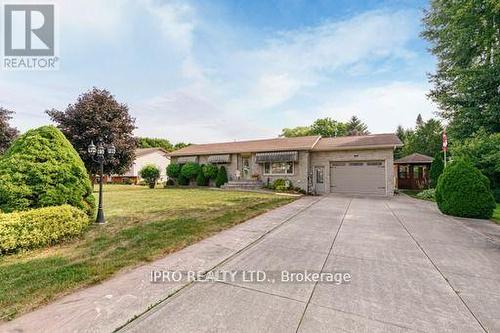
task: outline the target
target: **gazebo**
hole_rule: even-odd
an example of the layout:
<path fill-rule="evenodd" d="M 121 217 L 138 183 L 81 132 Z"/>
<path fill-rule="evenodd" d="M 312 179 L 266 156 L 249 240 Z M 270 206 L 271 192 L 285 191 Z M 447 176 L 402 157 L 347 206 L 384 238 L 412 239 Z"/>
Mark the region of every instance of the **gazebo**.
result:
<path fill-rule="evenodd" d="M 429 182 L 429 172 L 433 158 L 429 156 L 417 153 L 415 153 L 394 161 L 395 175 L 397 175 L 396 182 L 396 188 L 401 189 L 421 190 L 428 186 Z"/>

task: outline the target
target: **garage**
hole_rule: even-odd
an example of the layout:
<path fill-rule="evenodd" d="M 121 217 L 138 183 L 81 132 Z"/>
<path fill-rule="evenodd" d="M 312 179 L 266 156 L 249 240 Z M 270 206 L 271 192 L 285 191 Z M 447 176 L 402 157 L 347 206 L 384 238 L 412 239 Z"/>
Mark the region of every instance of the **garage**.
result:
<path fill-rule="evenodd" d="M 367 194 L 386 195 L 386 177 L 385 162 L 381 160 L 374 160 L 372 161 L 338 161 L 330 162 L 330 184 L 332 193 L 348 193 Z"/>

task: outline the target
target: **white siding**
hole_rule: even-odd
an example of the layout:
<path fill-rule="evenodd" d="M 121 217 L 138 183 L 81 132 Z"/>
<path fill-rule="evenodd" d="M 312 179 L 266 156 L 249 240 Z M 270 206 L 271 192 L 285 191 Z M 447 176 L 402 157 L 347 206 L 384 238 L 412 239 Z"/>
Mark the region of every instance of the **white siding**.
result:
<path fill-rule="evenodd" d="M 165 181 L 167 179 L 166 172 L 167 167 L 170 163 L 170 159 L 163 153 L 159 151 L 155 151 L 136 158 L 130 170 L 129 170 L 122 176 L 135 177 L 139 177 L 139 171 L 145 166 L 149 164 L 153 164 L 159 168 L 161 177 L 161 181 Z"/>

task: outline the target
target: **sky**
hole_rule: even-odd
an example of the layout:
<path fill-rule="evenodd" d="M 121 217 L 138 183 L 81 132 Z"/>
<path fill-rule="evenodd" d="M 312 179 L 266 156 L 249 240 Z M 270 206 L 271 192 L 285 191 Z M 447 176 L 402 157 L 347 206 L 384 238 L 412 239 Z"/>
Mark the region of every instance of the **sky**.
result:
<path fill-rule="evenodd" d="M 353 0 L 203 1 L 105 0 L 51 0 L 56 4 L 60 52 L 59 71 L 12 72 L 0 70 L 0 105 L 16 112 L 12 124 L 23 130 L 51 123 L 44 110 L 55 108 L 62 110 L 75 101 L 80 94 L 94 87 L 108 89 L 119 102 L 127 104 L 137 126 L 136 135 L 166 138 L 173 142 L 201 143 L 275 137 L 280 134 L 282 128 L 309 125 L 317 118 L 330 117 L 339 121 L 346 121 L 354 114 L 366 123 L 372 133 L 394 132 L 397 126 L 413 127 L 419 112 L 425 120 L 433 117 L 437 107 L 425 97 L 430 87 L 426 75 L 435 69 L 435 60 L 427 50 L 428 45 L 420 37 L 422 13 L 428 2 L 407 0 L 391 1 Z"/>

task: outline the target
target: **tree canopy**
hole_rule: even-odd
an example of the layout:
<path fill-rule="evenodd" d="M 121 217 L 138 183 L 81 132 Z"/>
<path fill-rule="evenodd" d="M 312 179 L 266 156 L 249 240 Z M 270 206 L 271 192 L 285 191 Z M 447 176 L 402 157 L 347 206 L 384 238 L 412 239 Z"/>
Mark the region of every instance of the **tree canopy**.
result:
<path fill-rule="evenodd" d="M 54 109 L 46 111 L 52 120 L 57 123 L 58 128 L 63 132 L 78 152 L 84 162 L 87 169 L 92 174 L 97 174 L 98 166 L 87 152 L 87 148 L 91 141 L 96 141 L 100 138 L 106 144 L 115 144 L 116 152 L 113 159 L 105 164 L 104 170 L 107 174 L 111 173 L 120 174 L 126 171 L 132 164 L 136 146 L 136 140 L 132 134 L 135 127 L 135 119 L 130 116 L 127 105 L 118 102 L 109 91 L 95 88 L 80 95 L 75 103 L 69 105 L 63 112 Z"/>
<path fill-rule="evenodd" d="M 404 144 L 403 147 L 395 151 L 395 158 L 398 158 L 409 155 L 413 153 L 418 153 L 430 156 L 435 156 L 436 153 L 441 151 L 442 143 L 442 136 L 443 128 L 441 124 L 438 120 L 432 118 L 427 121 L 424 121 L 419 114 L 416 121 L 416 125 L 414 129 L 405 129 L 401 126 L 397 127 L 396 134 Z"/>
<path fill-rule="evenodd" d="M 9 122 L 12 118 L 14 112 L 4 108 L 0 107 L 0 154 L 4 153 L 5 150 L 9 147 L 13 140 L 17 137 L 19 133 L 16 128 L 10 126 Z"/>
<path fill-rule="evenodd" d="M 156 138 L 138 137 L 140 138 L 137 138 L 137 142 L 138 148 L 161 148 L 167 151 L 171 151 L 173 150 L 173 146 L 170 142 L 170 141 L 166 139 Z"/>
<path fill-rule="evenodd" d="M 320 135 L 324 137 L 330 137 L 354 135 L 364 135 L 369 134 L 367 125 L 362 122 L 358 117 L 354 116 L 346 123 L 337 121 L 330 117 L 317 119 L 309 126 L 300 126 L 292 128 L 286 128 L 282 129 L 281 137 L 294 137 L 316 135 Z"/>
<path fill-rule="evenodd" d="M 371 133 L 368 130 L 368 126 L 364 123 L 356 116 L 352 116 L 348 122 L 346 124 L 347 135 L 350 136 L 367 135 Z"/>
<path fill-rule="evenodd" d="M 424 27 L 423 35 L 431 44 L 431 51 L 438 59 L 436 72 L 429 77 L 433 87 L 429 95 L 440 108 L 439 115 L 449 121 L 449 136 L 454 139 L 464 139 L 470 137 L 477 131 L 482 128 L 488 133 L 500 133 L 500 6 L 497 0 L 465 0 L 459 1 L 431 0 L 430 9 L 426 11 L 423 19 Z"/>

